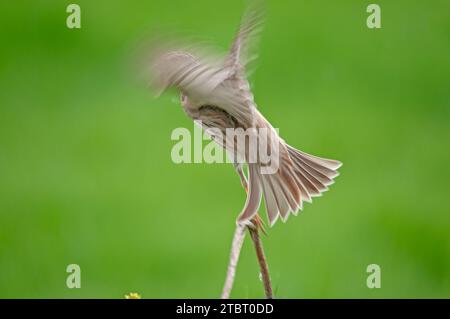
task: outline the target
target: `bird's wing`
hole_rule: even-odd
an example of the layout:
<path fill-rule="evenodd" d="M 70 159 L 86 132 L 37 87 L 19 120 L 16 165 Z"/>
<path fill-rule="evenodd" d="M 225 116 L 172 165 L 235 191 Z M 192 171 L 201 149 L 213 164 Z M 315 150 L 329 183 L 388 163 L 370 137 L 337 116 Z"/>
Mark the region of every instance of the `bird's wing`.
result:
<path fill-rule="evenodd" d="M 231 48 L 224 62 L 224 67 L 228 73 L 227 77 L 216 89 L 216 95 L 225 103 L 221 105 L 226 111 L 236 117 L 242 123 L 246 126 L 253 127 L 255 122 L 255 110 L 256 106 L 245 71 L 248 64 L 255 56 L 250 53 L 258 34 L 262 28 L 263 13 L 260 7 L 249 8 L 244 16 Z"/>
<path fill-rule="evenodd" d="M 159 50 L 153 55 L 151 63 L 152 71 L 151 69 L 153 83 L 156 88 L 161 92 L 170 87 L 175 87 L 192 97 L 201 100 L 210 95 L 213 90 L 222 82 L 226 79 L 227 75 L 222 66 L 211 59 L 208 60 L 206 57 L 200 57 L 186 50 Z"/>
<path fill-rule="evenodd" d="M 231 49 L 225 60 L 221 62 L 212 54 L 193 53 L 196 51 L 181 49 L 163 49 L 154 54 L 152 61 L 152 72 L 155 83 L 159 90 L 163 91 L 169 87 L 175 87 L 184 92 L 189 98 L 197 101 L 196 105 L 199 107 L 206 104 L 217 106 L 225 111 L 235 118 L 246 127 L 254 127 L 255 117 L 255 105 L 248 81 L 245 75 L 244 68 L 249 60 L 248 50 L 251 40 L 260 28 L 261 22 L 261 11 L 251 10 L 244 17 L 243 21 L 234 41 Z M 198 53 L 202 51 L 197 48 Z"/>
<path fill-rule="evenodd" d="M 249 62 L 255 59 L 256 55 L 253 49 L 255 47 L 255 43 L 262 28 L 263 20 L 263 11 L 261 6 L 256 7 L 249 7 L 243 17 L 241 24 L 230 49 L 229 53 L 224 62 L 225 67 L 229 69 L 230 73 L 230 76 L 237 74 L 244 76 L 244 71 Z"/>
<path fill-rule="evenodd" d="M 213 55 L 197 55 L 185 50 L 175 50 L 161 51 L 154 55 L 151 63 L 152 69 L 153 84 L 160 93 L 170 87 L 175 87 L 184 93 L 192 100 L 196 101 L 195 105 L 199 107 L 203 105 L 212 105 L 221 108 L 235 118 L 246 127 L 251 127 L 254 122 L 254 108 L 253 98 L 247 80 L 236 77 L 230 78 L 229 69 L 224 67 L 222 61 L 213 58 Z"/>

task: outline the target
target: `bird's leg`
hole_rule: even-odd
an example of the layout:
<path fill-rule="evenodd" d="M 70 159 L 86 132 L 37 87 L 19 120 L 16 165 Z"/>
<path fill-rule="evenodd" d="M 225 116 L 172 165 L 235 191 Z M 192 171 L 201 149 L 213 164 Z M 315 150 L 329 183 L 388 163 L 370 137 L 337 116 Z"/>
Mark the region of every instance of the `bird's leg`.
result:
<path fill-rule="evenodd" d="M 254 229 L 258 229 L 262 231 L 263 234 L 267 236 L 267 231 L 266 233 L 265 225 L 263 219 L 258 215 L 260 214 L 256 214 L 251 221 L 255 225 Z"/>
<path fill-rule="evenodd" d="M 247 193 L 248 191 L 248 184 L 247 179 L 243 170 L 242 164 L 238 163 L 233 163 L 234 166 L 240 178 L 241 183 Z"/>

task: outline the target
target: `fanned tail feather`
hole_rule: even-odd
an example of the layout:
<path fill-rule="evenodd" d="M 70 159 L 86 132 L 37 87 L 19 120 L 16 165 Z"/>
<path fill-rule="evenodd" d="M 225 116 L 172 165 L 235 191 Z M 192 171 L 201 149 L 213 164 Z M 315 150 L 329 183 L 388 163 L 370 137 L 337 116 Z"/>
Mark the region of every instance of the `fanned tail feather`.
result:
<path fill-rule="evenodd" d="M 337 170 L 341 167 L 342 163 L 336 160 L 321 158 L 300 151 L 286 144 L 288 156 L 281 161 L 280 166 L 277 172 L 273 174 L 261 174 L 260 168 L 259 164 L 249 164 L 248 174 L 250 186 L 246 204 L 243 211 L 239 216 L 238 221 L 243 222 L 248 221 L 256 215 L 260 204 L 261 197 L 263 194 L 267 213 L 270 226 L 274 225 L 279 216 L 284 223 L 292 212 L 295 216 L 299 210 L 303 210 L 303 201 L 311 202 L 313 197 L 321 196 L 321 194 L 327 190 L 329 185 L 333 184 L 334 180 L 339 174 Z"/>

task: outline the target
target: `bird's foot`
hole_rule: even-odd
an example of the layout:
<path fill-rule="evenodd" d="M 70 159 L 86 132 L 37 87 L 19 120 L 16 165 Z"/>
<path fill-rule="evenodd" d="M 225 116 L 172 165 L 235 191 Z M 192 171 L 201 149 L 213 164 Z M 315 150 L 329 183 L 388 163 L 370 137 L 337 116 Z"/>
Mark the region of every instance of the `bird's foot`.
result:
<path fill-rule="evenodd" d="M 257 229 L 261 230 L 263 234 L 267 236 L 267 232 L 266 231 L 264 222 L 261 217 L 257 214 L 252 220 L 252 224 L 254 224 L 256 229 Z"/>
<path fill-rule="evenodd" d="M 257 231 L 261 230 L 262 233 L 267 236 L 267 231 L 266 233 L 265 225 L 263 221 L 259 215 L 256 215 L 255 217 L 250 220 L 242 221 L 238 221 L 237 224 L 242 226 L 245 227 L 249 228 L 250 231 Z"/>

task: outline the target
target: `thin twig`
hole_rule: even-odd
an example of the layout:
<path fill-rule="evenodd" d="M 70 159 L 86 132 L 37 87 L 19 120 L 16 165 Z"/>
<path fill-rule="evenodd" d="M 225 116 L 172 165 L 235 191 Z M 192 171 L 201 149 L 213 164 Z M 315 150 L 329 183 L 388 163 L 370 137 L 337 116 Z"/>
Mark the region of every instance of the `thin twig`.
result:
<path fill-rule="evenodd" d="M 230 295 L 234 281 L 236 270 L 237 265 L 239 258 L 240 253 L 245 236 L 245 230 L 246 226 L 241 224 L 237 224 L 234 236 L 233 238 L 229 264 L 228 266 L 226 279 L 221 297 L 223 299 L 228 299 Z"/>
<path fill-rule="evenodd" d="M 259 233 L 259 229 L 266 234 L 263 223 L 258 214 L 256 216 L 252 221 L 253 225 L 246 226 L 240 223 L 237 224 L 233 239 L 226 279 L 225 282 L 221 298 L 224 299 L 228 299 L 233 285 L 238 261 L 240 253 L 245 237 L 245 228 L 248 228 L 254 245 L 264 286 L 265 294 L 267 299 L 273 299 L 273 294 L 268 267 Z M 247 180 L 240 166 L 236 166 L 237 170 L 241 178 L 241 181 L 246 192 L 248 192 L 248 187 Z"/>
<path fill-rule="evenodd" d="M 265 295 L 267 299 L 273 299 L 273 293 L 268 267 L 259 233 L 258 226 L 254 228 L 248 227 L 256 252 L 261 274 L 262 280 L 264 285 Z"/>

